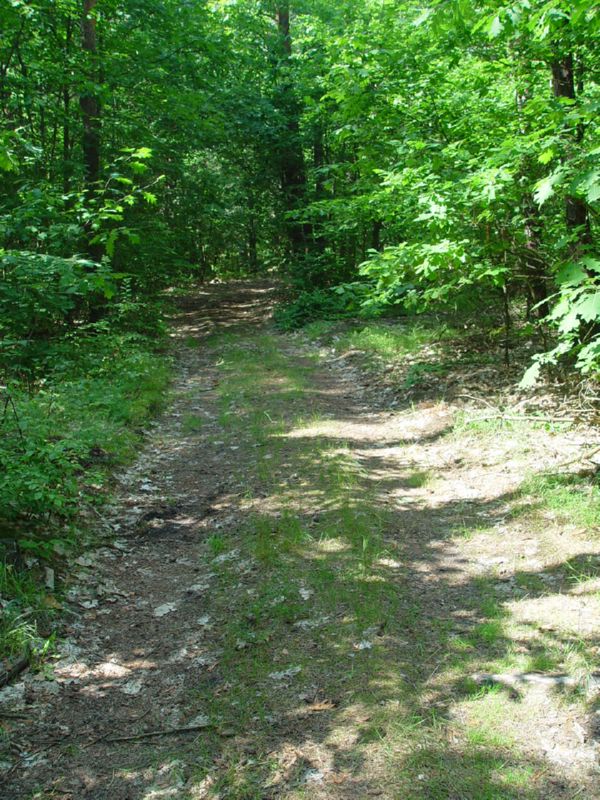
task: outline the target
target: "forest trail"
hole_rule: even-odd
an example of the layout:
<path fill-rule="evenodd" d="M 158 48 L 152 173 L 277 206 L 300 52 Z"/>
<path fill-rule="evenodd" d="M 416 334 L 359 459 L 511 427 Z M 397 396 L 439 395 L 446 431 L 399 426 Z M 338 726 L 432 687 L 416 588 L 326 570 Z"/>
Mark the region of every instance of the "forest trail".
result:
<path fill-rule="evenodd" d="M 14 762 L 1 793 L 6 800 L 149 800 L 351 798 L 497 800 L 520 798 L 596 798 L 598 761 L 596 713 L 585 697 L 565 697 L 542 686 L 487 690 L 469 679 L 474 672 L 532 670 L 593 663 L 598 646 L 600 544 L 549 514 L 537 519 L 520 487 L 532 466 L 553 465 L 582 445 L 576 433 L 535 430 L 535 437 L 455 429 L 456 409 L 443 401 L 390 407 L 383 393 L 356 366 L 297 335 L 276 334 L 268 321 L 274 293 L 265 283 L 207 287 L 183 301 L 175 326 L 177 369 L 172 404 L 150 433 L 145 453 L 122 478 L 121 497 L 106 519 L 118 539 L 80 559 L 67 638 L 45 680 L 29 676 L 15 686 Z"/>

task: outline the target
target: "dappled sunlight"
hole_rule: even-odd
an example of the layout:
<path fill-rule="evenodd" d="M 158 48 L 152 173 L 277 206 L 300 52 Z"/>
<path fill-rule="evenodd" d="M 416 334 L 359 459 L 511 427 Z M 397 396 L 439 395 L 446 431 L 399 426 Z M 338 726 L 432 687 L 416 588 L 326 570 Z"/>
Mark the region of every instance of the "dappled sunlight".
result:
<path fill-rule="evenodd" d="M 99 797 L 109 797 L 115 786 L 142 798 L 268 798 L 342 800 L 374 794 L 422 800 L 455 796 L 499 800 L 545 800 L 578 790 L 568 762 L 587 775 L 593 769 L 595 738 L 572 738 L 587 697 L 567 709 L 565 692 L 484 684 L 479 674 L 590 669 L 598 654 L 600 554 L 581 536 L 564 544 L 561 523 L 537 518 L 537 507 L 523 496 L 518 475 L 499 473 L 492 463 L 478 474 L 468 456 L 473 443 L 454 440 L 449 453 L 446 408 L 362 414 L 346 384 L 314 361 L 297 364 L 297 343 L 293 352 L 243 324 L 213 338 L 205 352 L 185 344 L 188 370 L 178 387 L 173 412 L 155 436 L 147 466 L 122 478 L 133 486 L 117 523 L 128 525 L 129 549 L 112 567 L 119 592 L 105 609 L 91 601 L 75 631 L 95 630 L 86 655 L 58 662 L 55 673 L 71 702 L 87 702 L 86 746 L 97 759 L 115 759 L 111 779 L 92 770 L 86 779 Z M 100 709 L 111 725 L 93 722 L 93 709 Z M 119 632 L 104 638 L 107 621 Z M 541 731 L 541 720 L 551 720 L 550 733 Z M 85 756 L 74 754 L 76 770 Z"/>
<path fill-rule="evenodd" d="M 578 591 L 577 596 L 562 591 L 553 593 L 551 589 L 542 590 L 544 597 L 530 597 L 507 603 L 515 622 L 539 626 L 545 626 L 547 630 L 558 629 L 583 637 L 597 635 L 598 631 L 598 620 L 600 616 L 600 600 L 597 587 L 592 592 L 581 595 Z"/>

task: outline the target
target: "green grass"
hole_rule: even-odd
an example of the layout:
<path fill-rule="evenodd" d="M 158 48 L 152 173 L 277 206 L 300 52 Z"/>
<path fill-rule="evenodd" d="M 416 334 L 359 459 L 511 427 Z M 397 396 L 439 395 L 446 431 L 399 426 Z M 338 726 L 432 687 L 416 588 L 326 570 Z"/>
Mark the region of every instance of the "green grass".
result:
<path fill-rule="evenodd" d="M 392 364 L 408 355 L 412 355 L 431 345 L 441 344 L 457 336 L 458 332 L 445 325 L 433 322 L 411 321 L 392 324 L 378 321 L 371 321 L 349 329 L 347 323 L 325 320 L 317 320 L 306 325 L 302 330 L 310 340 L 322 340 L 334 344 L 338 351 L 360 350 L 369 355 Z M 450 365 L 424 362 L 411 365 L 406 376 L 407 382 L 411 385 L 419 380 L 423 374 L 446 372 Z"/>
<path fill-rule="evenodd" d="M 404 327 L 398 327 L 376 323 L 370 323 L 359 330 L 351 331 L 341 336 L 338 345 L 339 349 L 358 349 L 387 361 L 392 362 L 408 354 L 417 352 L 423 347 L 447 338 L 449 334 L 445 327 L 426 327 L 419 324 Z"/>
<path fill-rule="evenodd" d="M 310 339 L 314 341 L 327 337 L 340 326 L 338 322 L 326 320 L 317 320 L 306 325 L 303 329 L 304 334 Z"/>
<path fill-rule="evenodd" d="M 538 509 L 544 509 L 556 515 L 557 519 L 590 528 L 600 528 L 600 486 L 596 480 L 587 478 L 572 474 L 559 474 L 553 475 L 539 474 L 532 476 L 524 482 L 521 488 L 521 494 L 532 498 L 533 502 Z"/>
<path fill-rule="evenodd" d="M 454 432 L 457 437 L 469 433 L 490 439 L 509 434 L 513 434 L 519 437 L 521 441 L 520 451 L 526 453 L 535 448 L 535 444 L 531 441 L 530 436 L 533 431 L 542 430 L 558 433 L 569 430 L 572 426 L 572 422 L 555 422 L 549 421 L 543 417 L 538 421 L 530 417 L 519 419 L 518 415 L 507 418 L 503 418 L 501 414 L 492 409 L 483 408 L 477 411 L 459 411 L 456 415 L 454 421 Z"/>
<path fill-rule="evenodd" d="M 493 645 L 502 640 L 504 632 L 502 623 L 496 620 L 492 620 L 480 624 L 473 630 L 472 639 L 476 644 L 481 643 L 488 646 Z"/>
<path fill-rule="evenodd" d="M 431 472 L 427 470 L 417 470 L 412 473 L 403 479 L 403 483 L 410 488 L 421 488 L 431 483 L 433 476 Z"/>

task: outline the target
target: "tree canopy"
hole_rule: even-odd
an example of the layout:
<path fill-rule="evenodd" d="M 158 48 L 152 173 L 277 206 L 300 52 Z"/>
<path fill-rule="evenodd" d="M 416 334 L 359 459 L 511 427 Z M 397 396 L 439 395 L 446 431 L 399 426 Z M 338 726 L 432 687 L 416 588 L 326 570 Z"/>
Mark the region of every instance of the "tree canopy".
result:
<path fill-rule="evenodd" d="M 324 308 L 374 314 L 386 309 L 465 308 L 503 312 L 516 302 L 533 325 L 544 322 L 557 335 L 528 375 L 533 381 L 542 364 L 568 355 L 583 372 L 595 372 L 600 352 L 597 223 L 600 188 L 598 5 L 591 0 L 517 0 L 513 2 L 462 0 L 424 4 L 407 0 L 356 0 L 334 5 L 318 0 L 282 4 L 263 0 L 184 3 L 165 0 L 11 0 L 0 9 L 0 171 L 0 224 L 2 363 L 20 365 L 35 343 L 108 315 L 125 295 L 139 302 L 183 277 L 222 277 L 278 270 L 303 297 L 293 324 Z"/>

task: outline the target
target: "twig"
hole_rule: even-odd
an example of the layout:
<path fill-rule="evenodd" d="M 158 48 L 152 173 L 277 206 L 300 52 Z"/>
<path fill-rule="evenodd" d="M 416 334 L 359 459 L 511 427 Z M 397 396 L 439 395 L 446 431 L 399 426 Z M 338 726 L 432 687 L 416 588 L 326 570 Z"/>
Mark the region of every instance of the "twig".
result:
<path fill-rule="evenodd" d="M 41 754 L 46 752 L 54 747 L 59 746 L 62 740 L 56 740 L 47 744 L 35 751 L 19 758 L 4 775 L 4 777 L 9 777 L 13 774 L 27 761 L 32 759 Z"/>
<path fill-rule="evenodd" d="M 348 357 L 356 355 L 366 355 L 366 352 L 364 350 L 356 349 L 351 349 L 332 359 L 328 359 L 326 363 L 332 364 L 340 361 Z"/>
<path fill-rule="evenodd" d="M 90 741 L 83 745 L 84 749 L 86 749 L 106 740 L 110 732 L 106 732 L 100 736 Z M 128 723 L 133 722 L 138 722 L 145 717 L 150 713 L 151 709 L 147 709 L 145 712 L 133 719 L 127 721 Z"/>
<path fill-rule="evenodd" d="M 213 726 L 209 724 L 199 725 L 185 726 L 166 729 L 161 729 L 142 733 L 135 735 L 105 738 L 104 741 L 108 743 L 125 742 L 139 740 L 147 738 L 174 735 L 185 733 L 201 731 Z"/>
<path fill-rule="evenodd" d="M 532 415 L 507 415 L 500 413 L 496 414 L 484 415 L 467 420 L 467 423 L 496 419 L 501 419 L 507 421 L 530 421 L 556 423 L 567 422 L 572 423 L 576 422 L 578 418 L 574 417 L 547 417 Z"/>
<path fill-rule="evenodd" d="M 565 467 L 570 466 L 581 461 L 590 461 L 594 455 L 600 452 L 600 446 L 591 451 L 584 455 L 579 456 L 569 461 L 558 464 L 553 467 L 552 472 L 558 469 L 561 469 Z"/>
<path fill-rule="evenodd" d="M 496 407 L 491 403 L 483 398 L 479 397 L 476 397 L 466 393 L 461 393 L 456 396 L 462 397 L 482 403 L 491 408 L 495 410 Z"/>
<path fill-rule="evenodd" d="M 7 411 L 9 405 L 11 406 L 16 425 L 20 438 L 23 443 L 24 439 L 24 435 L 21 427 L 19 418 L 14 401 L 10 393 L 5 389 L 4 407 L 2 421 L 3 423 L 6 417 Z"/>

